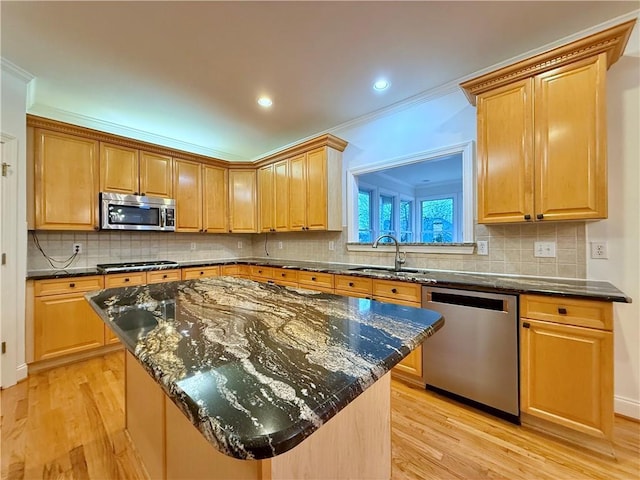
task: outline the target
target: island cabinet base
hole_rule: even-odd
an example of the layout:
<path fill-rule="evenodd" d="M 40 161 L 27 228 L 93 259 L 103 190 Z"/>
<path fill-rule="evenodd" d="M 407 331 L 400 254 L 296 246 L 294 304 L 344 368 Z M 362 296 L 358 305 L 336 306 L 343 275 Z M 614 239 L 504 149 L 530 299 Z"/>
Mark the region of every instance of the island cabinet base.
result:
<path fill-rule="evenodd" d="M 225 455 L 216 450 L 190 422 L 132 356 L 128 351 L 126 357 L 126 423 L 129 434 L 139 453 L 151 478 L 174 479 L 182 478 L 215 480 L 240 479 L 270 480 L 299 479 L 391 479 L 390 374 L 384 376 L 319 429 L 292 450 L 267 460 L 238 460 Z"/>

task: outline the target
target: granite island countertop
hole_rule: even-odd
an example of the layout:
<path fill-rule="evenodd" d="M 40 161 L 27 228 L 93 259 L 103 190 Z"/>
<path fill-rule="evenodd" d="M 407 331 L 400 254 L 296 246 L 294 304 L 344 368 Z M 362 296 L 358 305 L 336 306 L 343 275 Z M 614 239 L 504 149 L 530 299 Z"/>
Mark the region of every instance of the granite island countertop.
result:
<path fill-rule="evenodd" d="M 229 456 L 245 459 L 259 459 L 273 457 L 296 446 L 385 374 L 420 343 L 445 324 L 439 312 L 278 286 L 229 277 L 213 278 L 103 290 L 86 294 L 92 306 L 171 399 L 215 448 Z"/>
<path fill-rule="evenodd" d="M 250 257 L 251 258 L 206 260 L 179 262 L 179 268 L 199 267 L 236 264 L 260 265 L 330 273 L 334 274 L 360 276 L 404 281 L 449 288 L 463 289 L 496 293 L 535 294 L 571 297 L 616 302 L 631 303 L 631 299 L 609 282 L 592 280 L 526 276 L 472 272 L 465 272 L 404 268 L 402 272 L 396 273 L 389 267 L 370 265 L 359 265 L 340 263 L 284 260 Z M 26 278 L 35 280 L 49 279 L 100 274 L 96 268 L 86 268 L 55 271 L 51 270 L 29 271 Z M 368 268 L 378 271 L 362 271 Z M 163 267 L 156 267 L 149 270 L 156 270 Z"/>

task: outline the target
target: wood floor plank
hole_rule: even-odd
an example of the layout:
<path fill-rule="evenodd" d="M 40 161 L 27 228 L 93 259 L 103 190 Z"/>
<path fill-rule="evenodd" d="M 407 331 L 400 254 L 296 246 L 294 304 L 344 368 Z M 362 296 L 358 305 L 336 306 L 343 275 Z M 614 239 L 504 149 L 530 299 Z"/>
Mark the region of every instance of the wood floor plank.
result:
<path fill-rule="evenodd" d="M 589 479 L 640 480 L 640 424 L 626 419 L 616 418 L 614 430 L 614 448 L 618 459 L 605 457 L 526 428 L 518 426 L 424 390 L 392 380 L 392 480 L 451 479 L 576 480 Z M 0 478 L 14 480 L 51 478 L 62 479 L 149 479 L 147 474 L 124 428 L 124 357 L 122 351 L 31 375 L 28 380 L 2 392 Z"/>

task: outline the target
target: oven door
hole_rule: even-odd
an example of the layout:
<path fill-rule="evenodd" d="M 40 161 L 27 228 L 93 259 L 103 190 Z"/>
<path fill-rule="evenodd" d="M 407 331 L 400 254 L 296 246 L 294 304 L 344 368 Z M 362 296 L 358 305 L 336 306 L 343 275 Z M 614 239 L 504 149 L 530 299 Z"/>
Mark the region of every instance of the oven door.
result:
<path fill-rule="evenodd" d="M 164 204 L 144 201 L 146 197 L 103 193 L 101 203 L 101 229 L 114 230 L 162 231 L 166 230 L 165 225 L 166 208 Z"/>

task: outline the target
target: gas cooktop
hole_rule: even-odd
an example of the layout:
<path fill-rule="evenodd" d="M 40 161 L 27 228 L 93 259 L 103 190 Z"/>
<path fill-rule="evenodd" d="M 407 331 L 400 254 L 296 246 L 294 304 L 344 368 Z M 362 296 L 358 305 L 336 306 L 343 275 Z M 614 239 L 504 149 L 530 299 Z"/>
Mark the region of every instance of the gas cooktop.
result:
<path fill-rule="evenodd" d="M 172 261 L 161 260 L 157 261 L 131 262 L 104 264 L 96 264 L 97 270 L 101 273 L 110 273 L 124 271 L 139 271 L 163 269 L 174 268 L 179 268 L 179 263 Z"/>

